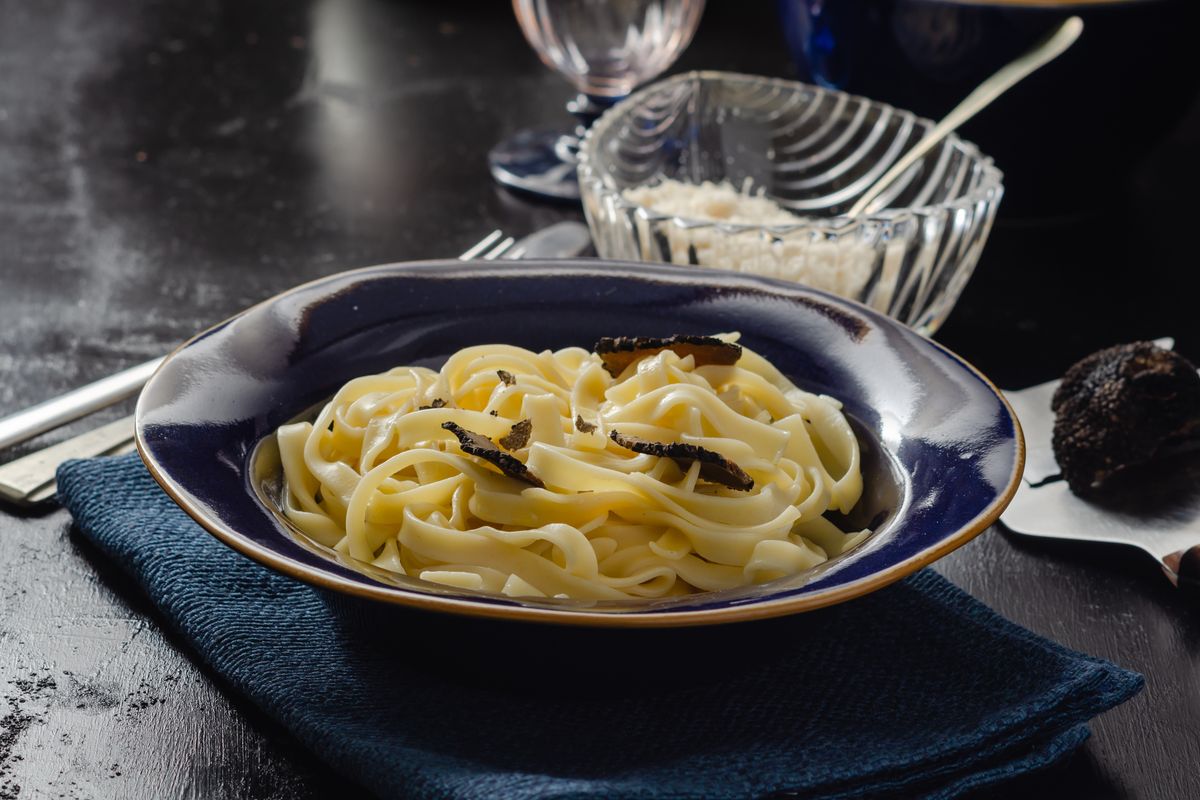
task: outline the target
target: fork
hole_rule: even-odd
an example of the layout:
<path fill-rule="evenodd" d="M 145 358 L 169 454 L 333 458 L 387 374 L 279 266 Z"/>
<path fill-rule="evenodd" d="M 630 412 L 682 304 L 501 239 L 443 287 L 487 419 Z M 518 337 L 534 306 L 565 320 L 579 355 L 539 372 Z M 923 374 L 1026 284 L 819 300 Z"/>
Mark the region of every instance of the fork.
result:
<path fill-rule="evenodd" d="M 130 415 L 80 435 L 29 454 L 0 466 L 0 497 L 18 505 L 34 505 L 52 498 L 56 490 L 54 475 L 57 466 L 67 459 L 114 455 L 132 449 L 134 416 Z M 39 404 L 0 420 L 0 450 L 109 406 L 134 394 L 145 384 L 164 359 L 160 357 L 122 371 Z M 460 260 L 494 260 L 503 256 L 508 259 L 519 258 L 524 250 L 497 228 L 459 256 Z"/>

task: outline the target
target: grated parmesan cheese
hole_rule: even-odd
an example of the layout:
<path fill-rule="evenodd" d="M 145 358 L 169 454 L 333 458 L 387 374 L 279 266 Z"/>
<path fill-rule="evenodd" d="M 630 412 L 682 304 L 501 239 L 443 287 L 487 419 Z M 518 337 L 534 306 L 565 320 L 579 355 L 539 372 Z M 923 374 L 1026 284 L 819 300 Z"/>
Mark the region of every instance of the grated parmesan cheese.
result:
<path fill-rule="evenodd" d="M 876 235 L 859 228 L 847 233 L 830 234 L 804 226 L 790 232 L 773 233 L 755 228 L 735 232 L 707 226 L 686 226 L 640 219 L 635 221 L 644 259 L 663 260 L 666 255 L 654 242 L 665 237 L 671 263 L 725 269 L 793 281 L 863 302 L 887 313 L 895 297 L 904 249 L 902 242 L 879 241 Z M 752 194 L 749 179 L 740 192 L 728 182 L 691 184 L 669 179 L 656 184 L 623 190 L 623 198 L 659 213 L 691 220 L 721 223 L 772 226 L 802 224 L 806 221 L 764 195 L 762 189 Z M 880 279 L 868 290 L 868 283 L 878 264 Z"/>
<path fill-rule="evenodd" d="M 739 224 L 762 225 L 781 225 L 796 224 L 803 221 L 763 195 L 762 189 L 756 194 L 751 194 L 749 179 L 741 193 L 728 182 L 717 183 L 706 181 L 697 185 L 669 179 L 655 185 L 635 187 L 622 192 L 625 198 L 660 213 L 692 219 Z"/>

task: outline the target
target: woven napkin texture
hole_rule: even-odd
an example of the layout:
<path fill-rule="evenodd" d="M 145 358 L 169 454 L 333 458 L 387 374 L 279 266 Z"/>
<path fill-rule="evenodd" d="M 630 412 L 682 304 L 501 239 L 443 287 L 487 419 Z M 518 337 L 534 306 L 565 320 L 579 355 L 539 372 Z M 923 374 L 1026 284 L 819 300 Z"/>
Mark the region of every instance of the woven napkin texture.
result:
<path fill-rule="evenodd" d="M 334 769 L 384 798 L 752 798 L 792 791 L 806 797 L 951 797 L 1049 765 L 1069 753 L 1087 737 L 1086 720 L 1136 694 L 1143 679 L 1108 662 L 1067 650 L 1002 618 L 930 570 L 862 598 L 823 610 L 765 622 L 672 631 L 590 630 L 459 619 L 338 596 L 277 574 L 224 546 L 198 526 L 161 491 L 135 455 L 66 463 L 58 472 L 59 491 L 80 532 L 142 587 L 162 617 L 237 692 L 267 712 Z"/>

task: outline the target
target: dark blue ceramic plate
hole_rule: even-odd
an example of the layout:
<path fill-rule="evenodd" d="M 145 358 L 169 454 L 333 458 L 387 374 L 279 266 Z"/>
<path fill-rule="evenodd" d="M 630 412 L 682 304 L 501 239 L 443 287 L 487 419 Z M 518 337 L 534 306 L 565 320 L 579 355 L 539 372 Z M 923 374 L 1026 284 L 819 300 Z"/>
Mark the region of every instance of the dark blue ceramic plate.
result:
<path fill-rule="evenodd" d="M 433 610 L 557 623 L 620 626 L 667 626 L 730 622 L 803 611 L 846 600 L 886 585 L 935 560 L 986 529 L 1010 501 L 1022 473 L 1024 452 L 1020 428 L 1009 406 L 989 381 L 954 354 L 865 307 L 799 286 L 723 272 L 593 260 L 558 262 L 432 262 L 381 266 L 331 276 L 284 293 L 200 334 L 170 356 L 144 389 L 137 406 L 137 443 L 143 458 L 159 483 L 196 520 L 229 546 L 283 573 L 328 589 Z M 510 598 L 444 587 L 354 564 L 294 532 L 276 511 L 277 469 L 272 432 L 325 400 L 349 378 L 404 364 L 435 365 L 463 346 L 497 341 L 535 349 L 586 346 L 605 335 L 703 334 L 740 330 L 745 344 L 767 357 L 802 388 L 841 398 L 862 442 L 866 491 L 852 521 L 877 531 L 857 549 L 802 575 L 732 591 L 618 603 Z"/>

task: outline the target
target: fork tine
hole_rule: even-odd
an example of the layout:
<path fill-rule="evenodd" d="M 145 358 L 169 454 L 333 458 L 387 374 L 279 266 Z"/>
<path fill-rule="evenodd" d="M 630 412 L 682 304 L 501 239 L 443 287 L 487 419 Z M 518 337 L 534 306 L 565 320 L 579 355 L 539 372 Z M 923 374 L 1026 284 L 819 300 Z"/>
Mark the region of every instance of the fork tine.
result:
<path fill-rule="evenodd" d="M 511 236 L 506 238 L 481 257 L 484 260 L 494 260 L 498 258 L 515 245 L 515 239 Z"/>
<path fill-rule="evenodd" d="M 459 259 L 464 261 L 476 258 L 494 244 L 494 243 L 504 235 L 500 229 L 495 229 L 476 244 L 460 255 Z"/>

